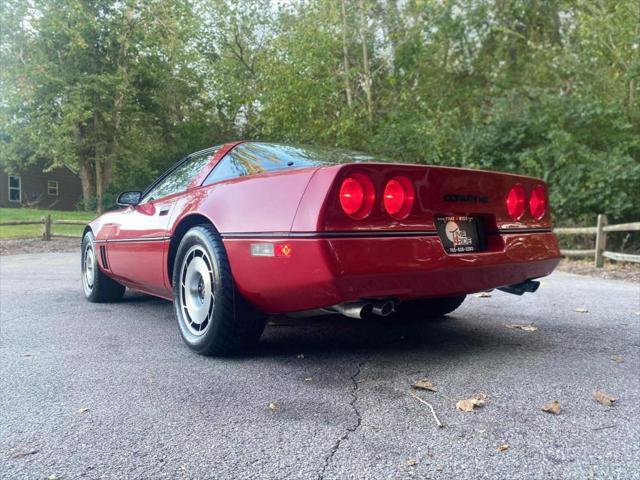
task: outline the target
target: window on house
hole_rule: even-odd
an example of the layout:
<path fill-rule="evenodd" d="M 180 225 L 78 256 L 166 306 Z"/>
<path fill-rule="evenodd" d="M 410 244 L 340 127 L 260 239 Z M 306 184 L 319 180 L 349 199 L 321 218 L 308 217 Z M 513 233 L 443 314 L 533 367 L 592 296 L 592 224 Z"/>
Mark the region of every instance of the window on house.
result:
<path fill-rule="evenodd" d="M 58 182 L 56 181 L 48 180 L 47 185 L 48 195 L 53 196 L 58 196 Z"/>
<path fill-rule="evenodd" d="M 17 175 L 8 175 L 9 191 L 9 201 L 21 203 L 21 177 Z"/>

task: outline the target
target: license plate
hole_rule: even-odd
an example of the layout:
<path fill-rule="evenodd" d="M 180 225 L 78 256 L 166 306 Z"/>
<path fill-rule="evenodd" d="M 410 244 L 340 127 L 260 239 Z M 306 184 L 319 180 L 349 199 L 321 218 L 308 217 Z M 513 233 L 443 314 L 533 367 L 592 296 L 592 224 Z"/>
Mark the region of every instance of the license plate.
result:
<path fill-rule="evenodd" d="M 485 246 L 484 236 L 481 230 L 481 223 L 479 219 L 475 217 L 461 216 L 440 216 L 435 218 L 435 225 L 444 248 L 446 252 L 452 254 L 476 252 L 484 250 Z"/>

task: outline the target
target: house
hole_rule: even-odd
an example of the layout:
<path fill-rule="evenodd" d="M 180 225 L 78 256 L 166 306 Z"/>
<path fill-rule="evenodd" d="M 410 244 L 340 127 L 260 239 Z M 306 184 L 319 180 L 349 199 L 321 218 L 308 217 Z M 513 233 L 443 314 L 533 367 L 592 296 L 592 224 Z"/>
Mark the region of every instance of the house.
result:
<path fill-rule="evenodd" d="M 35 164 L 18 170 L 9 170 L 4 167 L 0 166 L 0 207 L 26 207 L 63 210 L 75 210 L 78 203 L 82 197 L 81 182 L 79 176 L 67 167 L 60 167 L 43 173 L 43 165 Z"/>

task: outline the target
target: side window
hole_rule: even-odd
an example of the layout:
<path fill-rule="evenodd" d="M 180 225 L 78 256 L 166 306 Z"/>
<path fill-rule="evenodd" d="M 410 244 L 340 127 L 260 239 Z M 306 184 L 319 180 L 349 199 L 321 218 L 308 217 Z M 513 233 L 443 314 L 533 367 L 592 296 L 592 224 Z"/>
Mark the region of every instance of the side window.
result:
<path fill-rule="evenodd" d="M 21 202 L 21 177 L 17 175 L 9 175 L 8 177 L 9 197 L 9 201 L 14 202 Z"/>
<path fill-rule="evenodd" d="M 175 167 L 143 197 L 142 203 L 161 198 L 185 190 L 189 184 L 201 169 L 207 164 L 211 157 L 215 152 L 215 150 L 199 154 L 189 157 Z"/>
<path fill-rule="evenodd" d="M 56 181 L 49 180 L 47 183 L 47 192 L 49 196 L 58 196 L 59 192 L 58 182 Z"/>

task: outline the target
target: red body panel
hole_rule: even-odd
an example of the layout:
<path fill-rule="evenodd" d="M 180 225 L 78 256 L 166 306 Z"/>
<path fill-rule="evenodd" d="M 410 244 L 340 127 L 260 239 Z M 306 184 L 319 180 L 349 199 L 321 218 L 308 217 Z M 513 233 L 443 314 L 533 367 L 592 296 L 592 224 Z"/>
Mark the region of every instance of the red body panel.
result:
<path fill-rule="evenodd" d="M 315 169 L 308 168 L 289 171 L 285 171 L 235 179 L 208 186 L 198 187 L 177 196 L 174 201 L 176 214 L 172 220 L 174 225 L 186 215 L 198 213 L 210 218 L 220 233 L 269 232 L 290 232 L 300 199 Z"/>
<path fill-rule="evenodd" d="M 550 274 L 558 263 L 560 255 L 555 235 L 551 233 L 502 235 L 503 247 L 499 249 L 470 255 L 446 255 L 438 236 L 418 237 L 365 238 L 307 239 L 284 239 L 293 251 L 289 258 L 248 256 L 249 245 L 262 239 L 224 240 L 231 261 L 234 277 L 241 292 L 246 298 L 265 312 L 276 313 L 312 309 L 365 298 L 395 297 L 401 299 L 461 295 L 518 283 Z"/>
<path fill-rule="evenodd" d="M 106 245 L 107 266 L 100 259 L 100 266 L 109 275 L 131 288 L 170 299 L 172 294 L 169 276 L 168 252 L 178 225 L 190 215 L 200 215 L 213 224 L 222 235 L 238 290 L 254 305 L 268 313 L 289 312 L 324 307 L 347 301 L 376 297 L 410 298 L 464 294 L 516 283 L 549 274 L 557 265 L 560 255 L 548 214 L 536 221 L 527 213 L 518 221 L 511 220 L 507 214 L 505 198 L 510 187 L 520 183 L 528 194 L 543 182 L 533 178 L 473 170 L 394 164 L 367 163 L 302 168 L 242 177 L 207 186 L 200 186 L 211 170 L 237 143 L 223 146 L 196 176 L 186 191 L 144 204 L 105 214 L 90 224 L 98 243 Z M 369 176 L 379 190 L 386 181 L 396 175 L 408 176 L 415 186 L 416 200 L 411 212 L 404 220 L 394 220 L 384 211 L 379 192 L 372 215 L 362 220 L 354 220 L 343 214 L 338 201 L 338 188 L 343 178 L 356 170 Z M 487 247 L 485 252 L 447 255 L 435 231 L 434 216 L 455 214 L 479 217 L 487 233 Z M 290 257 L 256 257 L 250 255 L 250 244 L 266 242 L 286 243 L 292 250 Z"/>

